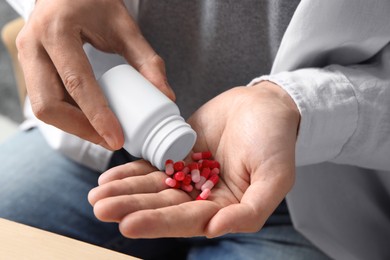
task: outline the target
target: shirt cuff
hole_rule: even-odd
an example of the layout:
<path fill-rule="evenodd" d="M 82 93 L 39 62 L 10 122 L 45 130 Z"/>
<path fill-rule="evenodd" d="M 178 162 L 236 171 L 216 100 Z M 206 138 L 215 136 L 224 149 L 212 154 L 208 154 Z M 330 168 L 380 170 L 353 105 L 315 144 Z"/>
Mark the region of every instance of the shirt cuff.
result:
<path fill-rule="evenodd" d="M 300 166 L 318 163 L 331 160 L 337 157 L 340 153 L 342 149 L 357 128 L 358 112 L 358 104 L 351 84 L 343 74 L 326 69 L 319 69 L 311 68 L 298 70 L 291 72 L 283 72 L 254 79 L 249 85 L 250 86 L 264 80 L 270 81 L 280 86 L 292 97 L 300 112 L 301 118 L 296 146 L 296 165 Z"/>
<path fill-rule="evenodd" d="M 82 165 L 99 172 L 102 172 L 106 170 L 112 156 L 113 152 L 102 147 L 98 145 L 82 139 L 74 135 L 65 132 L 51 125 L 49 125 L 35 118 L 36 124 L 39 128 L 47 142 L 53 150 L 60 153 L 70 159 Z"/>

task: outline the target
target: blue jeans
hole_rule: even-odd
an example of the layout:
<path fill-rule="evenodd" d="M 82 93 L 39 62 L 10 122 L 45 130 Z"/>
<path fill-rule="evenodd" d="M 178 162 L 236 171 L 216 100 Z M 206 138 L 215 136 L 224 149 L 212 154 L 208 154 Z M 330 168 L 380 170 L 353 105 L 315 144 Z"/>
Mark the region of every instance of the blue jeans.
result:
<path fill-rule="evenodd" d="M 146 259 L 274 259 L 329 259 L 292 227 L 285 205 L 281 206 L 269 220 L 264 228 L 257 233 L 245 234 L 231 234 L 213 239 L 208 239 L 201 237 L 185 239 L 168 238 L 162 239 L 129 239 L 124 237 L 119 233 L 117 223 L 103 223 L 94 217 L 93 210 L 87 200 L 87 195 L 90 189 L 96 186 L 99 173 L 74 162 L 54 151 L 48 146 L 38 129 L 32 129 L 28 131 L 21 131 L 0 145 L 0 156 L 1 160 L 0 171 L 0 217 L 15 221 L 111 249 Z"/>

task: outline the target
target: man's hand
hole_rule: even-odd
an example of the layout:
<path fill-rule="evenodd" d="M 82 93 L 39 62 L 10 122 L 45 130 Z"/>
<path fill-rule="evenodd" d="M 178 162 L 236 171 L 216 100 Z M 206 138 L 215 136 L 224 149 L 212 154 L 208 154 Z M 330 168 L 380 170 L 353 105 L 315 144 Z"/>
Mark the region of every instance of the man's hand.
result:
<path fill-rule="evenodd" d="M 89 193 L 89 201 L 94 207 L 95 214 L 101 221 L 118 222 L 122 235 L 133 238 L 178 237 L 203 236 L 214 237 L 228 233 L 247 232 L 255 232 L 259 230 L 293 185 L 295 174 L 295 145 L 300 115 L 294 103 L 284 90 L 269 82 L 262 82 L 252 87 L 238 87 L 225 92 L 205 104 L 190 118 L 189 122 L 199 135 L 194 151 L 211 151 L 221 166 L 220 180 L 207 200 L 201 201 L 194 200 L 200 191 L 189 193 L 167 187 L 163 180 L 168 177 L 143 160 L 116 167 L 104 173 L 99 179 L 99 186 Z"/>
<path fill-rule="evenodd" d="M 80 0 L 76 1 L 62 0 L 38 0 L 29 20 L 18 36 L 17 41 L 20 62 L 24 72 L 28 94 L 35 114 L 38 118 L 63 130 L 95 143 L 100 144 L 110 149 L 118 149 L 122 146 L 124 141 L 120 124 L 108 106 L 107 102 L 94 77 L 91 66 L 83 49 L 83 44 L 87 42 L 102 51 L 120 54 L 149 80 L 170 98 L 175 99 L 174 93 L 167 84 L 164 62 L 154 51 L 146 41 L 121 0 Z"/>

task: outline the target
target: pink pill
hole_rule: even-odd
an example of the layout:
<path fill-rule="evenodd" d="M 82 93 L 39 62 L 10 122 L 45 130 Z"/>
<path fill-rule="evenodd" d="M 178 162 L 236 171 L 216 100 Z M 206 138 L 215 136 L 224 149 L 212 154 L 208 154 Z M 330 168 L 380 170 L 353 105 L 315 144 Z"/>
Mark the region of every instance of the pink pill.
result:
<path fill-rule="evenodd" d="M 210 189 L 206 189 L 204 190 L 197 196 L 196 200 L 206 200 L 209 196 L 211 194 L 211 190 Z"/>
<path fill-rule="evenodd" d="M 199 190 L 200 188 L 201 190 L 202 185 L 206 182 L 210 174 L 211 170 L 209 168 L 205 168 L 203 169 L 202 170 L 202 171 L 200 175 L 200 181 L 195 184 L 195 188 Z"/>
<path fill-rule="evenodd" d="M 207 152 L 201 152 L 193 153 L 191 156 L 194 161 L 198 161 L 202 159 L 208 159 L 212 157 L 212 155 L 210 151 L 205 151 Z"/>
<path fill-rule="evenodd" d="M 204 200 L 208 198 L 211 193 L 211 189 L 216 185 L 219 180 L 220 169 L 220 165 L 218 161 L 212 159 L 212 155 L 210 151 L 194 153 L 191 155 L 193 162 L 187 164 L 183 161 L 179 161 L 175 162 L 170 159 L 165 162 L 165 173 L 172 177 L 167 177 L 165 180 L 166 185 L 172 188 L 181 189 L 189 193 L 195 188 L 202 191 L 201 192 L 196 199 L 199 200 Z"/>
<path fill-rule="evenodd" d="M 191 177 L 193 182 L 195 183 L 199 182 L 200 178 L 200 174 L 199 167 L 197 163 L 192 163 L 189 165 L 191 172 Z"/>
<path fill-rule="evenodd" d="M 178 182 L 176 180 L 169 177 L 168 178 L 167 177 L 165 181 L 166 185 L 168 185 L 170 187 L 174 188 L 176 187 Z"/>
<path fill-rule="evenodd" d="M 209 179 L 201 186 L 201 189 L 202 191 L 206 189 L 210 189 L 210 190 L 217 184 L 219 180 L 219 176 L 216 174 L 212 175 L 211 175 Z"/>
<path fill-rule="evenodd" d="M 199 182 L 201 178 L 200 173 L 198 169 L 191 171 L 191 176 L 192 180 L 194 183 L 198 183 Z"/>
<path fill-rule="evenodd" d="M 174 166 L 174 164 L 172 160 L 167 160 L 165 164 L 165 173 L 168 175 L 172 175 L 174 172 L 173 164 Z"/>

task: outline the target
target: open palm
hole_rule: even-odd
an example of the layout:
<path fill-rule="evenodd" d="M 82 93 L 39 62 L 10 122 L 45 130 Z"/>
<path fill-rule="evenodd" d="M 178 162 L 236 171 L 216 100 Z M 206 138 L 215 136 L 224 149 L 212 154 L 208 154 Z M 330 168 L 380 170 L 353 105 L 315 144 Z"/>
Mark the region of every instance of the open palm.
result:
<path fill-rule="evenodd" d="M 193 151 L 211 151 L 221 165 L 220 181 L 206 201 L 194 201 L 200 191 L 194 191 L 189 194 L 181 190 L 168 188 L 163 181 L 167 176 L 143 160 L 116 167 L 103 174 L 99 180 L 99 186 L 90 192 L 89 201 L 94 207 L 95 215 L 103 221 L 118 222 L 123 235 L 133 238 L 178 237 L 204 236 L 213 237 L 227 233 L 246 232 L 254 232 L 260 229 L 266 220 L 291 188 L 294 181 L 295 160 L 294 155 L 299 115 L 296 106 L 290 98 L 280 87 L 268 82 L 264 82 L 252 87 L 237 87 L 225 92 L 208 102 L 192 115 L 189 122 L 199 135 Z"/>

